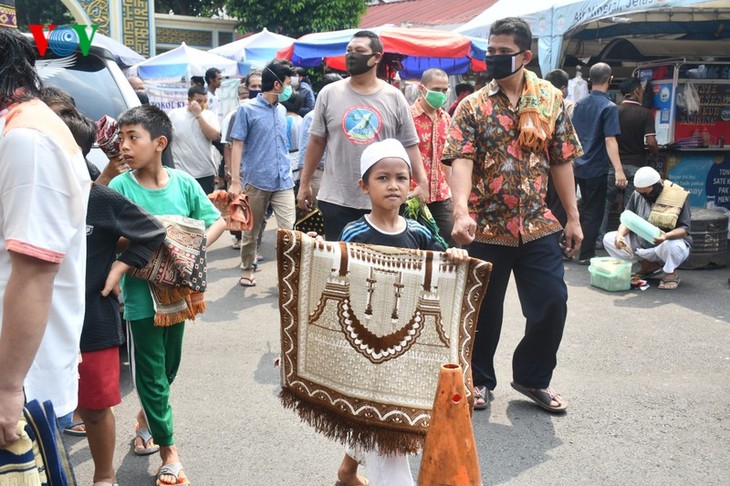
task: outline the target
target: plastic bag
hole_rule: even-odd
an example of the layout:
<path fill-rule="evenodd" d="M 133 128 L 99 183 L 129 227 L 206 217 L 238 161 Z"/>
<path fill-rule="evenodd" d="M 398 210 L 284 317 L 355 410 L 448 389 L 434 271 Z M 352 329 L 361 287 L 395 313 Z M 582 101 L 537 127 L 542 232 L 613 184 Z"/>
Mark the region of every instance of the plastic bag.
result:
<path fill-rule="evenodd" d="M 699 113 L 700 109 L 700 98 L 698 93 L 696 89 L 691 82 L 687 82 L 684 86 L 681 94 L 684 101 L 686 112 L 689 115 L 693 115 Z M 679 105 L 679 96 L 677 104 Z"/>

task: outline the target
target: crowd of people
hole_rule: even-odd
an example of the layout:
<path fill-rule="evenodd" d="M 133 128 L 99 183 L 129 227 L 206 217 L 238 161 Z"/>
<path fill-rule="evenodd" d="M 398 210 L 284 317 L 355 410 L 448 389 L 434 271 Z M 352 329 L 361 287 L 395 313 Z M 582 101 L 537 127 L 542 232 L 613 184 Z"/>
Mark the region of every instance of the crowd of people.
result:
<path fill-rule="evenodd" d="M 252 228 L 232 236 L 232 246 L 240 252 L 240 286 L 255 287 L 262 233 L 271 214 L 279 228 L 293 229 L 299 216 L 318 210 L 324 219 L 324 239 L 443 251 L 455 262 L 473 256 L 493 263 L 489 286 L 479 314 L 472 362 L 476 409 L 487 409 L 497 383 L 493 360 L 500 339 L 505 292 L 513 274 L 526 323 L 524 336 L 513 353 L 512 387 L 549 412 L 564 413 L 569 403 L 550 385 L 568 311 L 563 263 L 577 252 L 579 263 L 589 263 L 600 240 L 611 256 L 640 262 L 639 279 L 664 270 L 660 288 L 675 289 L 680 281 L 675 269 L 687 258 L 691 244 L 689 203 L 682 190 L 651 168 L 644 146 L 656 152 L 652 117 L 642 105 L 643 87 L 637 79 L 620 84 L 624 100 L 619 108 L 606 95 L 613 78 L 607 63 L 590 67 L 591 93 L 573 106 L 565 102 L 568 73 L 554 72 L 541 79 L 525 67 L 532 61 L 530 26 L 519 18 L 505 18 L 491 25 L 486 62 L 490 80 L 483 88 L 459 83 L 454 104 L 447 108 L 449 77 L 441 69 L 427 69 L 420 80 L 417 100 L 409 106 L 402 92 L 377 76 L 384 49 L 377 35 L 367 31 L 356 32 L 346 48 L 347 78 L 329 73 L 316 95 L 304 69 L 277 60 L 248 75 L 238 88 L 239 105 L 231 113 L 221 113 L 218 95 L 222 73 L 213 67 L 188 92 L 188 106 L 167 112 L 145 103 L 118 116 L 119 150 L 101 174 L 84 159 L 95 139 L 95 125 L 76 110 L 72 99 L 57 90 L 43 88 L 34 68 L 34 53 L 29 41 L 11 29 L 0 29 L 0 239 L 6 250 L 0 253 L 0 370 L 0 448 L 19 439 L 16 427 L 25 399 L 51 400 L 64 428 L 87 434 L 94 464 L 94 485 L 115 485 L 113 458 L 116 435 L 112 407 L 120 403 L 118 347 L 124 339 L 119 311 L 120 283 L 131 344 L 135 387 L 141 402 L 132 448 L 137 455 L 160 453 L 162 463 L 156 476 L 157 485 L 189 484 L 175 442 L 169 393 L 181 360 L 185 321 L 160 326 L 154 321 L 158 309 L 146 281 L 127 275 L 131 269 L 145 267 L 166 236 L 158 215 L 176 215 L 203 221 L 208 246 L 225 232 L 225 222 L 208 197 L 218 188 L 233 197 L 246 193 L 253 220 Z M 340 485 L 368 485 L 357 466 L 366 462 L 373 484 L 413 485 L 407 461 L 349 444 L 337 477 Z M 626 208 L 662 229 L 655 241 L 638 240 L 625 224 L 612 232 L 606 227 L 607 210 L 620 192 Z M 401 216 L 401 207 L 410 196 L 426 204 L 447 247 L 437 244 L 433 230 Z M 144 83 L 133 77 L 130 82 L 144 102 Z"/>

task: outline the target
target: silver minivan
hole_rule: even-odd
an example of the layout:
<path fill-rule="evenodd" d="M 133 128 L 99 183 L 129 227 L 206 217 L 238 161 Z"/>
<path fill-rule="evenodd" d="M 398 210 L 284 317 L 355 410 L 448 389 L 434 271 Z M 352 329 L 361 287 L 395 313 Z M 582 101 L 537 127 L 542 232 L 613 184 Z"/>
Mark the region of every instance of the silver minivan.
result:
<path fill-rule="evenodd" d="M 115 61 L 111 52 L 105 48 L 92 44 L 88 55 L 83 55 L 79 49 L 65 57 L 56 56 L 49 48 L 43 57 L 37 57 L 36 67 L 43 82 L 48 86 L 58 87 L 69 93 L 74 99 L 79 110 L 86 116 L 95 121 L 106 115 L 116 119 L 125 111 L 140 104 L 138 97 Z M 102 170 L 108 160 L 96 144 L 87 158 Z"/>

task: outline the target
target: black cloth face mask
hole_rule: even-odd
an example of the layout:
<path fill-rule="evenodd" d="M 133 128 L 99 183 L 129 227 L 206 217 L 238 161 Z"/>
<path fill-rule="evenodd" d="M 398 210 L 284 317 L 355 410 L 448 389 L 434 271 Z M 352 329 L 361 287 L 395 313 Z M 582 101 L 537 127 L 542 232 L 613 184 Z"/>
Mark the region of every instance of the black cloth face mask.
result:
<path fill-rule="evenodd" d="M 657 200 L 663 189 L 663 184 L 660 182 L 653 184 L 651 191 L 647 193 L 641 193 L 642 197 L 652 206 Z"/>
<path fill-rule="evenodd" d="M 524 50 L 514 54 L 494 55 L 488 55 L 485 57 L 485 61 L 487 69 L 486 75 L 489 80 L 495 79 L 499 80 L 507 77 L 513 74 L 523 67 L 522 65 L 516 66 L 516 57 L 525 52 Z"/>
<path fill-rule="evenodd" d="M 261 93 L 261 90 L 249 90 L 249 99 L 253 99 L 257 97 L 257 95 Z"/>
<path fill-rule="evenodd" d="M 368 61 L 376 54 L 365 54 L 354 52 L 346 53 L 346 70 L 352 75 L 357 75 L 365 73 L 377 65 L 369 66 Z"/>

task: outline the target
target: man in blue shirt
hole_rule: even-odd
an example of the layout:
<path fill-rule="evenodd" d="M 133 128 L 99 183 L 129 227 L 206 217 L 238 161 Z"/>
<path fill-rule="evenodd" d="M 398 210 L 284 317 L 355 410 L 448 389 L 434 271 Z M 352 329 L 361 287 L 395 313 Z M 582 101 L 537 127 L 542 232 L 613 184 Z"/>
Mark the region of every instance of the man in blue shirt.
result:
<path fill-rule="evenodd" d="M 298 111 L 299 115 L 303 117 L 314 109 L 315 101 L 315 95 L 308 78 L 305 69 L 300 67 L 295 69 L 295 75 L 292 81 L 293 88 L 296 88 L 297 92 L 303 99 L 303 107 Z"/>
<path fill-rule="evenodd" d="M 229 193 L 236 195 L 243 191 L 248 195 L 253 217 L 253 230 L 243 232 L 241 247 L 242 274 L 238 284 L 245 287 L 255 287 L 254 268 L 257 253 L 256 238 L 262 225 L 267 207 L 271 205 L 277 220 L 278 227 L 291 229 L 295 221 L 295 203 L 290 163 L 288 157 L 286 126 L 286 109 L 278 102 L 287 100 L 292 94 L 290 79 L 295 72 L 287 61 L 272 61 L 262 71 L 262 91 L 254 100 L 239 107 L 230 137 L 232 141 L 231 154 L 231 183 Z"/>
<path fill-rule="evenodd" d="M 587 265 L 595 254 L 595 245 L 600 229 L 606 197 L 609 166 L 613 166 L 616 176 L 616 186 L 620 191 L 626 187 L 627 181 L 620 160 L 616 135 L 620 134 L 618 111 L 617 107 L 607 96 L 608 87 L 612 79 L 610 66 L 604 63 L 597 63 L 590 68 L 589 75 L 592 86 L 591 94 L 575 103 L 572 121 L 584 151 L 584 155 L 575 161 L 575 178 L 581 192 L 580 221 L 584 237 L 579 254 L 579 263 Z"/>

